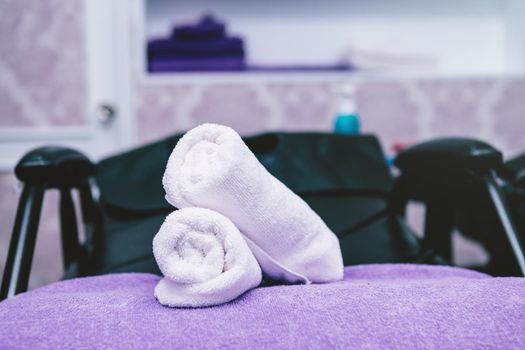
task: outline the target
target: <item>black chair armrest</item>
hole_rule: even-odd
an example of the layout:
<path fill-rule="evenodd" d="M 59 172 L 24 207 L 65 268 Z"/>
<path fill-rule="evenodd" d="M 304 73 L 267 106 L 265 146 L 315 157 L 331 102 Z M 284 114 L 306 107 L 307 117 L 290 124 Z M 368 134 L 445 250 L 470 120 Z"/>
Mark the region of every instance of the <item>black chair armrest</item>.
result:
<path fill-rule="evenodd" d="M 83 205 L 84 220 L 93 221 L 93 200 L 90 188 L 89 179 L 95 172 L 95 166 L 86 156 L 79 152 L 65 147 L 50 146 L 36 149 L 24 155 L 15 168 L 15 173 L 18 179 L 24 183 L 22 194 L 19 202 L 0 291 L 0 300 L 10 297 L 27 290 L 28 283 L 44 193 L 48 188 L 58 188 L 60 192 L 60 210 L 63 258 L 66 270 L 70 268 L 74 260 L 79 258 L 81 254 L 81 248 L 78 237 L 77 223 L 71 189 L 78 187 Z"/>
<path fill-rule="evenodd" d="M 453 228 L 457 226 L 457 211 L 479 207 L 490 207 L 493 217 L 497 217 L 501 231 L 505 234 L 518 263 L 521 274 L 525 274 L 525 249 L 513 222 L 507 201 L 497 178 L 496 171 L 501 169 L 503 161 L 502 153 L 486 143 L 476 140 L 464 138 L 442 138 L 413 146 L 399 154 L 394 163 L 401 172 L 395 183 L 393 197 L 393 209 L 403 216 L 408 200 L 422 201 L 426 207 L 425 233 L 424 244 L 446 258 L 451 259 L 451 233 Z"/>
<path fill-rule="evenodd" d="M 57 146 L 47 146 L 33 150 L 28 153 L 20 160 L 15 169 L 15 174 L 19 180 L 27 184 L 40 184 L 45 183 L 48 188 L 54 187 L 59 188 L 75 186 L 95 173 L 95 166 L 85 155 L 78 151 L 69 148 Z"/>
<path fill-rule="evenodd" d="M 394 196 L 398 201 L 399 209 L 403 210 L 406 200 L 413 200 L 420 201 L 427 204 L 439 202 L 447 206 L 452 202 L 466 198 L 467 190 L 476 186 L 476 182 L 482 183 L 482 177 L 501 167 L 502 163 L 502 153 L 489 145 L 477 140 L 462 138 L 442 138 L 418 144 L 401 152 L 393 163 L 401 172 L 395 183 Z"/>
<path fill-rule="evenodd" d="M 420 172 L 424 173 L 431 172 L 448 172 L 453 169 L 460 170 L 474 171 L 484 173 L 497 168 L 502 165 L 502 153 L 488 144 L 477 140 L 464 138 L 443 138 L 422 143 L 409 148 L 399 154 L 394 163 L 402 172 Z"/>

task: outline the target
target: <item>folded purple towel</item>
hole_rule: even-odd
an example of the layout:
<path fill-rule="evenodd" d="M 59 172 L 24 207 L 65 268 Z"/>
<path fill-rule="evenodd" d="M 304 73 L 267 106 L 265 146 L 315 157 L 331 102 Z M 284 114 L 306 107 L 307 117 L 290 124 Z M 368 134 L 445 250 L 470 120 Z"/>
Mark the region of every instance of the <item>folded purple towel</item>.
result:
<path fill-rule="evenodd" d="M 421 348 L 458 349 L 525 349 L 525 278 L 492 278 L 483 274 L 456 268 L 416 265 L 365 265 L 345 268 L 345 281 L 327 284 L 262 287 L 249 291 L 236 300 L 222 306 L 196 309 L 172 309 L 164 307 L 154 300 L 152 291 L 160 277 L 147 274 L 120 274 L 78 279 L 61 282 L 23 294 L 0 304 L 0 348 L 60 349 L 65 348 L 123 348 L 127 349 L 242 348 L 300 349 L 304 348 L 407 349 Z"/>
<path fill-rule="evenodd" d="M 225 24 L 216 19 L 210 14 L 206 14 L 196 23 L 191 24 L 178 25 L 173 28 L 171 37 L 174 39 L 195 41 L 202 40 L 210 40 L 222 38 L 226 36 L 226 31 Z"/>
<path fill-rule="evenodd" d="M 233 57 L 220 57 L 216 58 L 200 58 L 188 59 L 182 58 L 160 59 L 153 59 L 148 61 L 148 72 L 183 72 L 206 71 L 240 71 L 245 69 L 245 64 L 244 59 Z"/>
<path fill-rule="evenodd" d="M 149 41 L 147 47 L 149 59 L 168 58 L 204 58 L 227 57 L 233 57 L 244 58 L 245 54 L 243 39 L 236 37 L 226 38 L 214 40 L 190 42 L 181 40 L 159 39 Z"/>

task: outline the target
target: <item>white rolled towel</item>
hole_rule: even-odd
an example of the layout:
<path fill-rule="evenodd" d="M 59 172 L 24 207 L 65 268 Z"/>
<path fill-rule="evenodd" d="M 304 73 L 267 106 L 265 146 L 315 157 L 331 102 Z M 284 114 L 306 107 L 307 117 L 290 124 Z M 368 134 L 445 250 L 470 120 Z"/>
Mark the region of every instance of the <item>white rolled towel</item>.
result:
<path fill-rule="evenodd" d="M 328 282 L 343 279 L 343 263 L 338 239 L 322 220 L 304 201 L 268 172 L 244 143 L 239 135 L 229 127 L 213 124 L 203 124 L 189 131 L 181 138 L 170 156 L 163 179 L 163 183 L 167 201 L 178 208 L 197 206 L 212 209 L 228 217 L 245 236 L 264 273 L 275 279 L 290 282 Z"/>
<path fill-rule="evenodd" d="M 155 289 L 155 296 L 161 304 L 173 307 L 201 307 L 221 304 L 231 301 L 248 290 L 259 285 L 262 278 L 261 269 L 240 232 L 230 220 L 222 215 L 211 210 L 200 208 L 186 208 L 174 212 L 168 215 L 153 241 L 153 252 L 158 265 L 164 277 L 157 285 Z"/>

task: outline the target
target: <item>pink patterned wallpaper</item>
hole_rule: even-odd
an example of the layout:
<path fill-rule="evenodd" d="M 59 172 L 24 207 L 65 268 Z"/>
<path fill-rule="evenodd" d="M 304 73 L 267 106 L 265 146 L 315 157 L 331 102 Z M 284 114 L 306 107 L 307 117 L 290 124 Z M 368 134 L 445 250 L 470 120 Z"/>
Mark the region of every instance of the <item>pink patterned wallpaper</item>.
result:
<path fill-rule="evenodd" d="M 334 114 L 334 107 L 336 100 L 332 85 L 326 82 L 309 84 L 299 83 L 268 83 L 264 88 L 268 91 L 269 99 L 268 103 L 275 101 L 274 112 L 280 117 L 273 120 L 274 124 L 269 126 L 270 129 L 282 129 L 291 131 L 310 130 L 316 130 L 329 131 L 332 127 L 332 121 L 330 117 Z"/>
<path fill-rule="evenodd" d="M 519 80 L 508 84 L 504 87 L 500 98 L 496 101 L 491 110 L 493 119 L 491 120 L 493 131 L 498 140 L 505 144 L 505 147 L 512 151 L 523 152 L 525 149 L 525 80 Z"/>
<path fill-rule="evenodd" d="M 365 82 L 360 85 L 357 92 L 357 102 L 364 132 L 377 134 L 388 153 L 395 142 L 415 142 L 441 136 L 468 136 L 489 141 L 509 155 L 514 155 L 525 150 L 525 107 L 525 79 L 448 79 L 431 78 L 433 79 L 392 80 Z M 137 83 L 137 114 L 138 132 L 137 139 L 141 142 L 151 141 L 174 132 L 185 130 L 205 121 L 227 124 L 235 128 L 243 135 L 270 130 L 331 130 L 337 102 L 334 92 L 336 85 L 329 82 L 307 83 L 269 83 L 263 82 L 250 83 L 193 85 L 189 84 L 150 85 Z"/>
<path fill-rule="evenodd" d="M 437 135 L 479 135 L 481 131 L 480 109 L 482 105 L 479 101 L 485 100 L 493 87 L 495 83 L 485 80 L 475 80 L 471 81 L 424 81 L 419 83 L 419 87 L 431 112 L 431 119 L 429 122 L 429 129 Z"/>
<path fill-rule="evenodd" d="M 25 127 L 67 125 L 78 125 L 85 123 L 85 51 L 84 44 L 83 1 L 79 0 L 0 0 L 0 127 Z"/>
<path fill-rule="evenodd" d="M 412 116 L 421 114 L 421 108 L 415 99 L 403 85 L 395 82 L 375 82 L 366 84 L 360 87 L 357 94 L 357 104 L 359 113 L 362 119 L 363 132 L 378 134 L 384 147 L 386 152 L 390 152 L 392 144 L 397 141 L 404 142 L 413 142 L 419 139 L 421 134 L 420 123 L 416 122 Z"/>

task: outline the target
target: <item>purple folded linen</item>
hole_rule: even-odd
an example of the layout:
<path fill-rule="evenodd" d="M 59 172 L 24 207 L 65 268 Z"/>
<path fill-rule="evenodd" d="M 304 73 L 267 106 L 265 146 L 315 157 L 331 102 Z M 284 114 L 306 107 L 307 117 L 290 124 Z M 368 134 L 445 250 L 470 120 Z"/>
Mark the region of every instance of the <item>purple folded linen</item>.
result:
<path fill-rule="evenodd" d="M 173 309 L 161 306 L 154 298 L 152 291 L 160 277 L 148 274 L 131 273 L 84 278 L 60 282 L 18 296 L 0 303 L 0 348 L 40 349 L 85 348 L 158 349 L 214 348 L 325 349 L 525 349 L 525 278 L 493 278 L 483 274 L 458 268 L 418 265 L 385 265 L 347 266 L 344 281 L 327 284 L 295 285 L 262 287 L 251 290 L 232 302 L 220 306 L 194 309 L 185 308 Z"/>
<path fill-rule="evenodd" d="M 224 23 L 214 18 L 214 16 L 210 14 L 206 14 L 196 23 L 192 23 L 175 26 L 172 31 L 171 38 L 174 39 L 194 41 L 203 40 L 210 40 L 222 38 L 226 36 L 226 27 Z"/>
<path fill-rule="evenodd" d="M 187 58 L 157 59 L 149 60 L 148 65 L 148 72 L 184 72 L 207 71 L 240 71 L 245 69 L 245 64 L 244 59 L 233 57 L 220 57 L 216 58 L 203 58 L 185 59 Z"/>
<path fill-rule="evenodd" d="M 243 58 L 245 55 L 243 39 L 235 37 L 214 40 L 200 41 L 188 41 L 165 39 L 150 40 L 147 46 L 148 58 L 152 59 L 161 58 L 192 58 L 235 57 Z"/>

